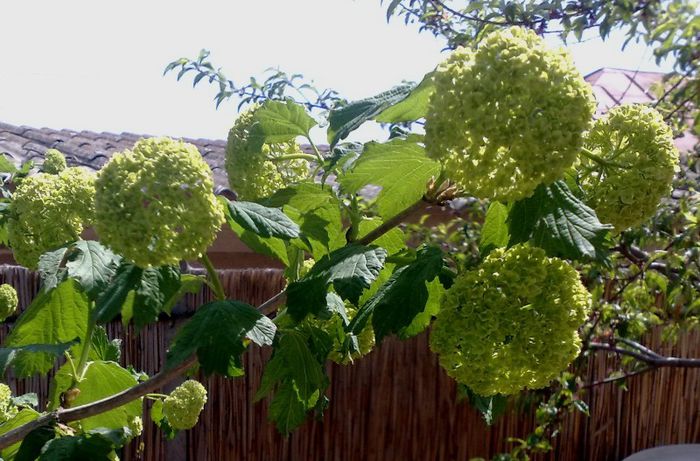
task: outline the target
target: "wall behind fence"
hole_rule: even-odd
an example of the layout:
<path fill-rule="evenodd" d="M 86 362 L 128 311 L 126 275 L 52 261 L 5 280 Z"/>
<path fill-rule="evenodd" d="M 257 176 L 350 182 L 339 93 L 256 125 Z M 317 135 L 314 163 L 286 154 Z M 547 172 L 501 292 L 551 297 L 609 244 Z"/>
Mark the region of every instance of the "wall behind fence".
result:
<path fill-rule="evenodd" d="M 472 457 L 489 457 L 508 448 L 506 437 L 525 436 L 533 427 L 532 414 L 508 414 L 492 427 L 486 426 L 479 414 L 464 403 L 456 403 L 454 383 L 442 371 L 428 347 L 427 334 L 405 342 L 389 339 L 369 355 L 352 366 L 329 366 L 331 385 L 328 391 L 330 406 L 322 420 L 311 420 L 288 438 L 281 437 L 267 420 L 267 401 L 251 403 L 270 350 L 253 347 L 245 355 L 246 376 L 232 380 L 218 378 L 202 379 L 209 391 L 209 399 L 198 426 L 166 443 L 146 417 L 145 433 L 127 449 L 121 459 L 130 460 L 205 461 L 249 460 L 254 461 L 295 460 L 414 460 L 465 461 Z M 634 452 L 660 444 L 700 442 L 700 370 L 663 369 L 629 379 L 628 393 L 613 384 L 597 387 L 586 395 L 591 409 L 591 418 L 575 415 L 568 417 L 553 452 L 539 459 L 567 461 L 582 460 L 617 461 Z M 123 360 L 137 369 L 152 373 L 160 368 L 167 346 L 182 320 L 165 320 L 146 328 L 138 335 L 116 323 L 109 326 L 109 335 L 124 337 Z M 273 269 L 222 270 L 222 281 L 231 297 L 257 305 L 277 292 L 284 286 L 281 271 Z M 26 306 L 39 287 L 35 274 L 14 266 L 0 266 L 0 283 L 12 283 L 20 294 L 22 308 Z M 683 356 L 700 356 L 700 335 L 695 331 L 684 336 L 674 348 L 662 347 L 656 334 L 647 342 L 658 350 Z M 18 393 L 37 392 L 43 404 L 48 390 L 46 379 L 34 378 L 11 383 Z M 591 365 L 588 380 L 604 379 L 615 362 L 600 354 Z M 204 292 L 186 298 L 177 311 L 182 315 L 209 299 L 210 293 Z M 5 337 L 7 329 L 5 325 L 0 332 L 0 340 Z"/>

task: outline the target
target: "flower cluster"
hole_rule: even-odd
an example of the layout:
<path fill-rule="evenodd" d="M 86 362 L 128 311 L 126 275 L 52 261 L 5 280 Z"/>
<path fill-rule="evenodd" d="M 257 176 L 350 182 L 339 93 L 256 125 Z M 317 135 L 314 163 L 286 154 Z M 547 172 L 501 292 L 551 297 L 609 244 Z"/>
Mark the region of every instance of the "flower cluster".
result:
<path fill-rule="evenodd" d="M 255 122 L 254 118 L 255 112 L 260 106 L 256 105 L 241 113 L 229 132 L 226 153 L 225 165 L 231 188 L 235 191 L 240 200 L 253 201 L 270 195 L 278 190 L 309 177 L 309 162 L 304 159 L 285 159 L 281 157 L 304 155 L 299 145 L 295 141 L 272 144 L 265 144 L 258 150 L 249 140 L 251 129 Z"/>
<path fill-rule="evenodd" d="M 602 222 L 612 224 L 619 231 L 638 225 L 653 215 L 661 199 L 670 192 L 674 174 L 678 170 L 679 154 L 673 142 L 672 132 L 656 110 L 642 105 L 625 105 L 613 108 L 607 114 L 596 121 L 584 139 L 584 147 L 595 155 L 590 157 L 582 156 L 580 166 L 581 185 L 586 193 L 588 202 L 596 212 Z"/>
<path fill-rule="evenodd" d="M 449 375 L 481 395 L 512 394 L 524 388 L 535 389 L 544 387 L 572 362 L 580 350 L 580 340 L 577 330 L 585 320 L 590 304 L 590 295 L 580 281 L 578 274 L 569 264 L 556 258 L 548 258 L 542 249 L 519 245 L 508 250 L 496 249 L 475 269 L 460 275 L 446 294 L 434 325 L 430 341 L 432 350 L 438 354 L 441 365 Z"/>
<path fill-rule="evenodd" d="M 213 192 L 213 183 L 211 171 L 194 145 L 166 138 L 151 138 L 138 141 L 132 150 L 114 155 L 100 172 L 96 184 L 96 229 L 103 242 L 141 267 L 159 266 L 169 264 L 176 264 L 181 260 L 199 257 L 213 241 L 224 219 L 223 211 Z"/>
<path fill-rule="evenodd" d="M 4 321 L 8 317 L 12 315 L 16 311 L 18 304 L 18 296 L 16 291 L 12 285 L 6 284 L 2 284 L 0 287 L 0 321 Z"/>
<path fill-rule="evenodd" d="M 66 169 L 67 165 L 66 160 L 62 153 L 55 149 L 50 149 L 46 151 L 43 164 L 42 165 L 41 170 L 46 173 L 53 174 L 57 174 L 62 171 Z"/>
<path fill-rule="evenodd" d="M 477 49 L 460 48 L 441 64 L 434 78 L 435 86 L 426 117 L 425 143 L 428 154 L 441 162 L 451 178 L 468 193 L 480 198 L 491 198 L 506 201 L 521 199 L 530 196 L 538 185 L 553 182 L 575 161 L 584 132 L 589 125 L 596 106 L 592 91 L 576 68 L 568 52 L 564 49 L 550 50 L 534 32 L 514 27 L 495 32 L 486 37 Z"/>
<path fill-rule="evenodd" d="M 16 190 L 10 208 L 10 216 L 8 222 L 8 238 L 16 261 L 29 269 L 36 269 L 41 254 L 77 239 L 84 228 L 92 222 L 94 215 L 95 178 L 93 174 L 81 168 L 67 168 L 56 174 L 40 173 L 24 178 Z"/>
<path fill-rule="evenodd" d="M 3 383 L 0 383 L 0 424 L 4 423 L 8 421 L 14 417 L 18 412 L 18 408 L 12 401 L 12 393 L 10 387 Z"/>
<path fill-rule="evenodd" d="M 186 430 L 192 428 L 197 422 L 200 414 L 207 400 L 207 392 L 203 385 L 197 381 L 193 380 L 187 380 L 170 393 L 168 397 L 163 400 L 163 413 L 167 419 L 170 426 L 175 429 L 180 430 Z"/>

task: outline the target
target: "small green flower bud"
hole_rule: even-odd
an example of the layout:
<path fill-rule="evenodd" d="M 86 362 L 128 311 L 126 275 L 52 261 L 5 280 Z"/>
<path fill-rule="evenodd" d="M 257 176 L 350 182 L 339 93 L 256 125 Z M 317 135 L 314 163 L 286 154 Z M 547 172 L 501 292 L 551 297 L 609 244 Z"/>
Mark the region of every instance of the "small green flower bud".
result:
<path fill-rule="evenodd" d="M 170 393 L 168 397 L 163 400 L 163 412 L 169 423 L 172 428 L 180 430 L 186 430 L 192 428 L 197 422 L 200 414 L 207 400 L 207 392 L 203 385 L 197 381 L 193 380 L 187 380 Z"/>

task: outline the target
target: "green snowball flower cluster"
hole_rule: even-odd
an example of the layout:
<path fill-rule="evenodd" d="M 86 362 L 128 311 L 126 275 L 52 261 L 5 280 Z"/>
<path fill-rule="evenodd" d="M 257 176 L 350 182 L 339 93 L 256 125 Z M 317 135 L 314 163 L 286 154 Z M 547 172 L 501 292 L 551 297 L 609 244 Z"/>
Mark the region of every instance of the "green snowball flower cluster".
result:
<path fill-rule="evenodd" d="M 57 174 L 62 171 L 66 169 L 67 165 L 66 160 L 63 154 L 59 151 L 55 149 L 50 149 L 46 151 L 43 164 L 42 165 L 41 170 L 46 173 L 53 174 Z"/>
<path fill-rule="evenodd" d="M 186 430 L 192 428 L 198 421 L 199 415 L 207 401 L 207 392 L 203 385 L 197 381 L 193 380 L 187 380 L 170 393 L 168 397 L 163 400 L 163 413 L 167 419 L 171 427 L 178 430 Z"/>
<path fill-rule="evenodd" d="M 17 406 L 13 404 L 12 399 L 12 393 L 10 388 L 6 384 L 0 383 L 0 424 L 4 423 L 8 421 L 14 417 L 18 412 Z"/>
<path fill-rule="evenodd" d="M 18 305 L 18 296 L 16 291 L 12 285 L 6 284 L 2 284 L 0 287 L 0 321 L 4 321 L 8 317 L 15 313 Z"/>
<path fill-rule="evenodd" d="M 670 193 L 674 175 L 678 170 L 679 154 L 673 142 L 672 132 L 659 112 L 652 108 L 641 105 L 626 105 L 613 108 L 605 115 L 596 121 L 584 139 L 584 147 L 594 154 L 580 158 L 581 185 L 587 196 L 587 200 L 602 222 L 612 224 L 619 231 L 638 225 L 653 215 L 661 199 Z"/>
<path fill-rule="evenodd" d="M 475 269 L 461 274 L 446 294 L 434 325 L 430 340 L 431 349 L 438 354 L 440 363 L 450 376 L 484 396 L 516 393 L 524 388 L 535 389 L 544 387 L 564 370 L 579 353 L 581 345 L 577 330 L 585 320 L 590 307 L 590 295 L 580 281 L 577 271 L 563 260 L 547 257 L 542 249 L 519 245 L 508 250 L 496 249 Z"/>
<path fill-rule="evenodd" d="M 281 157 L 305 155 L 300 147 L 295 141 L 263 145 L 261 149 L 255 149 L 249 141 L 250 131 L 253 124 L 255 112 L 259 109 L 260 105 L 255 105 L 239 115 L 229 133 L 226 154 L 225 164 L 230 186 L 236 193 L 240 200 L 254 201 L 271 195 L 278 190 L 309 177 L 310 169 L 309 162 L 304 159 L 281 159 Z"/>
<path fill-rule="evenodd" d="M 77 240 L 83 229 L 92 223 L 94 216 L 95 175 L 81 168 L 66 168 L 57 174 L 40 173 L 23 179 L 14 193 L 10 207 L 10 216 L 8 222 L 8 239 L 16 261 L 27 268 L 36 269 L 41 254 L 57 248 L 66 243 Z"/>
<path fill-rule="evenodd" d="M 592 91 L 576 68 L 566 49 L 551 50 L 546 47 L 544 41 L 530 30 L 514 27 L 495 32 L 487 36 L 476 50 L 460 48 L 439 66 L 434 78 L 435 90 L 431 97 L 425 124 L 425 144 L 428 154 L 442 163 L 450 178 L 468 193 L 476 197 L 512 201 L 530 196 L 538 185 L 551 183 L 573 164 L 580 147 L 583 132 L 588 128 L 596 106 Z"/>
<path fill-rule="evenodd" d="M 213 192 L 213 183 L 211 171 L 195 146 L 167 138 L 152 138 L 139 140 L 131 150 L 114 155 L 99 173 L 96 183 L 96 229 L 102 241 L 115 251 L 142 267 L 176 264 L 182 260 L 199 257 L 214 240 L 224 218 L 223 211 Z"/>

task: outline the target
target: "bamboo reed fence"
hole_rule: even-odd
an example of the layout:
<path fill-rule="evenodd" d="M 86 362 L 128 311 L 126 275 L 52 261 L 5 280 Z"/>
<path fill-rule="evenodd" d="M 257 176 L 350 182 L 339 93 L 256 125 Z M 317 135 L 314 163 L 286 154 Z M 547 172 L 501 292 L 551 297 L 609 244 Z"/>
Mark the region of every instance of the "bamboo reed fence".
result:
<path fill-rule="evenodd" d="M 456 402 L 455 384 L 440 370 L 435 356 L 429 350 L 426 334 L 407 341 L 387 340 L 367 357 L 351 366 L 329 366 L 331 383 L 328 393 L 332 403 L 322 419 L 308 421 L 304 426 L 287 438 L 280 436 L 266 418 L 266 402 L 251 403 L 270 350 L 251 348 L 245 355 L 246 376 L 229 381 L 216 377 L 202 380 L 209 391 L 209 401 L 196 428 L 166 442 L 146 417 L 144 434 L 127 448 L 121 458 L 125 460 L 205 461 L 339 460 L 410 460 L 465 461 L 478 456 L 487 458 L 508 448 L 507 437 L 525 435 L 533 428 L 533 414 L 510 412 L 492 427 L 486 426 L 479 414 L 467 404 Z M 551 453 L 538 459 L 568 461 L 580 460 L 617 461 L 636 451 L 663 444 L 700 442 L 700 371 L 696 369 L 664 369 L 630 378 L 627 393 L 614 384 L 599 386 L 586 395 L 592 416 L 574 415 L 568 417 Z M 119 323 L 110 324 L 107 333 L 123 337 L 123 361 L 151 374 L 161 366 L 166 347 L 182 320 L 164 320 L 147 327 L 137 336 L 130 327 L 124 331 Z M 221 271 L 222 282 L 232 298 L 258 305 L 284 286 L 281 271 L 274 269 L 234 269 Z M 40 287 L 36 275 L 20 267 L 0 265 L 0 283 L 12 283 L 20 293 L 20 306 L 25 307 Z M 674 347 L 662 345 L 658 335 L 651 335 L 647 343 L 660 351 L 686 357 L 700 356 L 700 334 L 686 333 Z M 48 390 L 47 379 L 34 378 L 10 383 L 17 393 L 36 392 L 44 403 Z M 615 363 L 601 354 L 591 361 L 588 380 L 604 379 Z M 185 314 L 210 298 L 210 293 L 190 294 L 178 308 L 178 314 Z M 6 326 L 0 332 L 0 340 L 7 334 Z"/>

